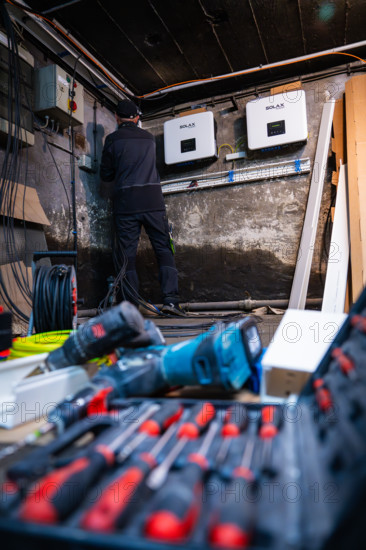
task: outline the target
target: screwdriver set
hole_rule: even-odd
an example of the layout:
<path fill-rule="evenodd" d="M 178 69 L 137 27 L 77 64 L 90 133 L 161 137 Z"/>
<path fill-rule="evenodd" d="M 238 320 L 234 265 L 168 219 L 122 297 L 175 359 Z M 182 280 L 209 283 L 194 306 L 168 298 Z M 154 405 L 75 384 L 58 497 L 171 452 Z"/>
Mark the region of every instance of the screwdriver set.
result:
<path fill-rule="evenodd" d="M 67 427 L 49 443 L 27 446 L 5 457 L 0 465 L 5 473 L 0 503 L 0 534 L 5 548 L 34 549 L 161 549 L 183 548 L 192 550 L 241 548 L 290 550 L 364 548 L 363 524 L 366 511 L 366 292 L 364 292 L 297 401 L 281 404 L 247 404 L 230 401 L 208 401 L 150 398 L 116 398 L 104 403 L 108 388 L 81 412 L 58 420 Z"/>

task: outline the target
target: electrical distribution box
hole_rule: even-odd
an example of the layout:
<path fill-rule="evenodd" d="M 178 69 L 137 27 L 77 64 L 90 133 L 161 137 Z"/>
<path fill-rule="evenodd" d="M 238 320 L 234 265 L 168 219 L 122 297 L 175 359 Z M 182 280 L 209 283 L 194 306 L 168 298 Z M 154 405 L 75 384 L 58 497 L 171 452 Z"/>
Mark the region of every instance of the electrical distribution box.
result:
<path fill-rule="evenodd" d="M 167 165 L 209 158 L 216 156 L 215 123 L 213 113 L 209 111 L 206 111 L 173 119 L 164 123 L 164 150 L 165 162 Z"/>
<path fill-rule="evenodd" d="M 246 108 L 248 143 L 249 149 L 253 150 L 272 147 L 297 142 L 306 141 L 308 136 L 306 106 L 306 98 L 304 90 L 295 90 L 255 100 L 247 103 Z"/>
<path fill-rule="evenodd" d="M 72 76 L 56 65 L 51 65 L 38 69 L 35 73 L 35 112 L 40 115 L 45 116 L 47 115 L 63 126 L 68 126 L 70 123 L 72 126 L 79 125 L 84 123 L 84 103 L 83 86 L 76 81 L 74 82 Z"/>

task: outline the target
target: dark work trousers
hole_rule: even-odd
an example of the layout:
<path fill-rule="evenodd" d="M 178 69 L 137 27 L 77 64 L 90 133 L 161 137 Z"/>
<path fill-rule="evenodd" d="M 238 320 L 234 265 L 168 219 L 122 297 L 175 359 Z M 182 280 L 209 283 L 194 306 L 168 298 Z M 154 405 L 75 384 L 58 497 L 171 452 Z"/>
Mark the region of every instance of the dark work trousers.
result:
<path fill-rule="evenodd" d="M 116 239 L 119 249 L 118 257 L 122 257 L 122 250 L 127 262 L 125 276 L 129 284 L 138 292 L 139 284 L 136 268 L 136 256 L 138 244 L 142 226 L 143 226 L 149 238 L 155 253 L 157 259 L 159 271 L 159 280 L 162 292 L 164 304 L 171 303 L 177 304 L 179 302 L 178 291 L 178 276 L 174 258 L 170 245 L 168 221 L 165 211 L 157 211 L 153 212 L 139 213 L 129 215 L 119 214 L 114 215 L 116 234 Z M 129 295 L 124 284 L 124 292 L 127 299 L 134 301 Z"/>

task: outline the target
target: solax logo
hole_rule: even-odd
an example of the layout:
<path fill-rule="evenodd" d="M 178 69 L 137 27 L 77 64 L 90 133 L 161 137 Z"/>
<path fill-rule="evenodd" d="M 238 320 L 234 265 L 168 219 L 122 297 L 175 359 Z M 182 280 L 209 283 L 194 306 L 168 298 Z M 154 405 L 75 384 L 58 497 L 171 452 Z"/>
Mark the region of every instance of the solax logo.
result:
<path fill-rule="evenodd" d="M 282 104 L 271 105 L 266 107 L 266 110 L 275 109 L 281 109 L 285 107 L 284 103 L 280 103 Z"/>
<path fill-rule="evenodd" d="M 193 128 L 195 127 L 195 123 L 193 121 L 192 123 L 180 125 L 180 129 L 189 128 Z"/>

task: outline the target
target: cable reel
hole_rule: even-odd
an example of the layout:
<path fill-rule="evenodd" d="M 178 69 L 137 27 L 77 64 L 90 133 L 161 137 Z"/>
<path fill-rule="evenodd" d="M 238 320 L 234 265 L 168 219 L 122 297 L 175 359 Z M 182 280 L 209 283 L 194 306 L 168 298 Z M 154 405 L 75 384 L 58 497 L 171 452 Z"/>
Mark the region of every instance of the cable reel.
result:
<path fill-rule="evenodd" d="M 33 320 L 36 333 L 61 330 L 75 330 L 77 327 L 77 285 L 76 274 L 74 266 L 69 266 L 62 264 L 53 266 L 39 266 L 35 271 L 33 287 Z"/>

